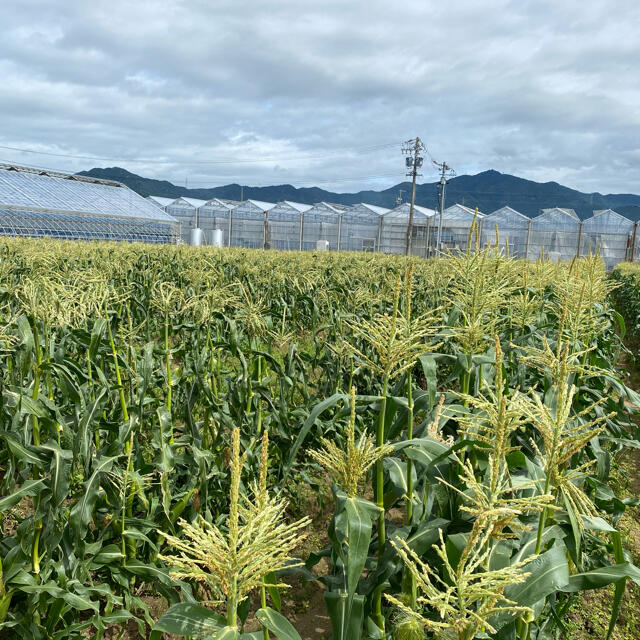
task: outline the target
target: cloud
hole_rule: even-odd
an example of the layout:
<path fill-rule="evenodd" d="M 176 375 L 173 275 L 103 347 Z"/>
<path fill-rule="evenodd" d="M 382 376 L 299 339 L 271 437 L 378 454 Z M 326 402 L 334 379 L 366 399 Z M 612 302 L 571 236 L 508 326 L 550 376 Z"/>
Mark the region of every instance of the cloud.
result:
<path fill-rule="evenodd" d="M 142 175 L 208 187 L 229 182 L 259 185 L 287 182 L 302 186 L 317 184 L 342 191 L 386 187 L 404 179 L 400 142 L 420 134 L 434 157 L 448 162 L 459 174 L 491 168 L 541 181 L 554 180 L 586 191 L 637 192 L 639 183 L 640 89 L 636 81 L 640 44 L 634 30 L 640 19 L 640 6 L 632 0 L 618 0 L 614 11 L 606 0 L 592 2 L 523 0 L 456 1 L 449 3 L 327 0 L 319 3 L 206 0 L 100 0 L 90 3 L 73 0 L 23 0 L 3 8 L 3 37 L 0 41 L 1 98 L 3 110 L 0 144 L 62 154 L 108 158 L 104 161 L 34 155 L 0 149 L 0 159 L 70 170 L 117 164 Z M 422 181 L 431 181 L 435 173 L 427 162 Z"/>

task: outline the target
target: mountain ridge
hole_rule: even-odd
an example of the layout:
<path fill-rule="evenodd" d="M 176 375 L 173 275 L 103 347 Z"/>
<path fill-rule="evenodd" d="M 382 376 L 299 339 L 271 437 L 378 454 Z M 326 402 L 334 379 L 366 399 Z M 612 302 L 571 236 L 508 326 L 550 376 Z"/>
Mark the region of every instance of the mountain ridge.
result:
<path fill-rule="evenodd" d="M 574 209 L 582 219 L 590 216 L 594 210 L 610 208 L 633 220 L 640 220 L 640 195 L 630 194 L 616 194 L 584 193 L 562 185 L 554 181 L 540 183 L 490 169 L 473 175 L 461 175 L 449 180 L 446 190 L 446 206 L 457 203 L 488 213 L 507 205 L 530 217 L 538 215 L 541 209 L 557 206 Z M 244 199 L 255 199 L 270 202 L 289 200 L 310 204 L 322 201 L 351 205 L 361 202 L 391 208 L 395 207 L 397 194 L 401 188 L 408 194 L 411 186 L 409 182 L 403 182 L 381 191 L 365 190 L 354 193 L 336 193 L 316 187 L 297 188 L 289 184 L 260 187 L 241 186 L 235 183 L 215 187 L 191 189 L 175 185 L 168 181 L 145 178 L 120 167 L 108 167 L 80 171 L 80 175 L 119 181 L 143 196 L 152 195 L 175 198 L 183 196 L 204 199 L 218 198 L 239 200 L 242 192 Z M 423 183 L 416 186 L 416 205 L 437 209 L 438 197 L 438 183 Z"/>

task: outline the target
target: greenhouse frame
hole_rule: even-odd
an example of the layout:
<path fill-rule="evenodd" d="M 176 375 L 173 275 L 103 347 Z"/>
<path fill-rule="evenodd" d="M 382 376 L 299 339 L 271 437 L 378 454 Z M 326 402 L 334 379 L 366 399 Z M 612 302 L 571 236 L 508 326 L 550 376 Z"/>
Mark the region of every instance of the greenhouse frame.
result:
<path fill-rule="evenodd" d="M 42 237 L 76 240 L 110 240 L 139 241 L 153 243 L 172 243 L 178 240 L 179 222 L 159 207 L 118 182 L 60 172 L 8 164 L 0 164 L 0 235 Z"/>
<path fill-rule="evenodd" d="M 619 261 L 619 256 L 624 255 L 628 260 L 633 258 L 632 250 L 634 237 L 635 225 L 632 221 L 612 210 L 608 209 L 594 212 L 592 217 L 582 222 L 581 244 L 580 249 L 581 255 L 588 255 L 598 253 L 604 261 L 607 269 L 611 269 Z"/>
<path fill-rule="evenodd" d="M 522 258 L 527 257 L 527 242 L 529 234 L 530 218 L 508 206 L 505 206 L 487 215 L 482 221 L 481 246 L 496 246 L 515 257 Z"/>
<path fill-rule="evenodd" d="M 380 250 L 385 253 L 392 254 L 404 254 L 406 250 L 407 237 L 410 213 L 410 203 L 403 203 L 383 215 L 380 233 Z M 426 256 L 428 252 L 430 221 L 435 214 L 434 210 L 414 205 L 411 248 L 412 255 Z"/>
<path fill-rule="evenodd" d="M 548 257 L 551 261 L 568 260 L 572 259 L 578 252 L 579 236 L 581 228 L 580 220 L 576 213 L 573 209 L 555 207 L 553 208 L 543 209 L 541 214 L 531 220 L 527 257 L 534 260 L 540 257 Z"/>

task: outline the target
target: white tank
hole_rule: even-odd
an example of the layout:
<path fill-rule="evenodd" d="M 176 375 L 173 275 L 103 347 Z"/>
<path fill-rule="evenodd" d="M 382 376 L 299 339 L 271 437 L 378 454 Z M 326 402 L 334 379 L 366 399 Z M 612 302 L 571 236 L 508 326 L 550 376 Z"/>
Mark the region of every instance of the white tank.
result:
<path fill-rule="evenodd" d="M 202 229 L 198 228 L 195 228 L 190 230 L 190 246 L 201 246 L 204 241 L 204 234 Z"/>
<path fill-rule="evenodd" d="M 223 229 L 213 229 L 209 234 L 210 239 L 209 246 L 219 247 L 223 247 Z"/>
<path fill-rule="evenodd" d="M 316 250 L 319 251 L 325 251 L 329 250 L 329 242 L 326 240 L 317 240 L 316 243 Z"/>

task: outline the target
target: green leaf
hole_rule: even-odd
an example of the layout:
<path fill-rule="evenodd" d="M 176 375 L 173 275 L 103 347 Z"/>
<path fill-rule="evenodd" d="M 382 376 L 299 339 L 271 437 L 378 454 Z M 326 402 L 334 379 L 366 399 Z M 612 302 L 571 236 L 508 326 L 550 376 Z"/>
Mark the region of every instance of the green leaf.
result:
<path fill-rule="evenodd" d="M 275 586 L 277 582 L 276 573 L 270 572 L 264 576 L 264 582 L 266 586 L 267 590 L 276 610 L 279 611 L 281 610 L 281 598 L 279 589 Z"/>
<path fill-rule="evenodd" d="M 565 592 L 574 592 L 591 589 L 594 589 L 611 584 L 620 580 L 629 579 L 640 585 L 640 569 L 631 563 L 625 562 L 571 575 L 567 583 L 561 590 Z"/>
<path fill-rule="evenodd" d="M 258 609 L 255 615 L 261 625 L 270 631 L 281 640 L 301 640 L 300 636 L 291 623 L 281 614 L 269 607 Z"/>
<path fill-rule="evenodd" d="M 90 609 L 96 612 L 99 610 L 99 604 L 87 598 L 76 594 L 66 589 L 60 588 L 53 582 L 49 582 L 44 584 L 30 585 L 21 586 L 19 590 L 26 593 L 46 593 L 54 598 L 60 598 L 76 609 L 81 610 L 86 610 Z"/>
<path fill-rule="evenodd" d="M 420 557 L 433 546 L 439 539 L 439 531 L 445 529 L 450 521 L 440 518 L 436 518 L 431 520 L 421 522 L 414 534 L 409 537 L 406 542 L 411 549 Z"/>
<path fill-rule="evenodd" d="M 349 594 L 352 598 L 356 592 L 360 578 L 366 562 L 372 533 L 371 510 L 368 504 L 364 505 L 359 498 L 348 498 L 345 503 L 345 510 L 347 515 L 348 537 L 347 570 L 347 581 Z"/>
<path fill-rule="evenodd" d="M 90 477 L 84 484 L 84 491 L 82 497 L 73 507 L 70 514 L 70 523 L 76 535 L 83 540 L 86 533 L 86 528 L 93 516 L 93 508 L 97 499 L 100 483 L 101 474 L 110 470 L 113 463 L 119 456 L 100 458 L 95 463 L 93 474 Z"/>
<path fill-rule="evenodd" d="M 424 355 L 419 357 L 419 359 L 427 385 L 427 388 L 429 396 L 429 403 L 432 408 L 435 404 L 435 400 L 437 385 L 437 367 L 435 358 L 432 356 Z"/>
<path fill-rule="evenodd" d="M 62 450 L 55 441 L 51 440 L 44 445 L 42 445 L 42 449 L 49 450 L 52 456 L 50 471 L 51 476 L 50 481 L 50 487 L 53 498 L 52 505 L 57 508 L 63 503 L 67 496 L 70 480 L 69 473 L 69 469 L 71 457 L 71 452 L 67 450 Z"/>
<path fill-rule="evenodd" d="M 542 599 L 566 586 L 569 580 L 569 569 L 566 556 L 566 550 L 563 544 L 556 544 L 549 550 L 533 560 L 524 567 L 523 571 L 530 574 L 526 581 L 506 589 L 505 594 L 509 599 L 516 601 L 518 605 L 531 607 Z"/>
<path fill-rule="evenodd" d="M 343 393 L 337 393 L 322 401 L 315 406 L 299 431 L 296 440 L 289 453 L 289 458 L 283 468 L 283 481 L 287 478 L 295 461 L 297 453 L 308 433 L 321 413 L 330 408 L 335 406 L 341 402 L 349 401 L 349 396 Z"/>
<path fill-rule="evenodd" d="M 363 623 L 365 596 L 357 594 L 349 600 L 347 592 L 337 592 L 331 591 L 325 593 L 324 597 L 332 627 L 332 640 L 361 640 Z"/>
<path fill-rule="evenodd" d="M 39 479 L 37 480 L 29 480 L 22 484 L 20 488 L 15 491 L 10 495 L 0 499 L 0 513 L 5 512 L 16 504 L 20 502 L 24 497 L 37 495 L 44 486 L 46 481 Z"/>
<path fill-rule="evenodd" d="M 163 632 L 184 636 L 209 637 L 214 636 L 221 639 L 230 640 L 237 635 L 237 630 L 232 630 L 235 634 L 217 636 L 226 629 L 226 620 L 218 614 L 200 605 L 193 603 L 182 602 L 174 605 L 160 618 L 154 626 L 149 640 L 160 640 Z"/>

